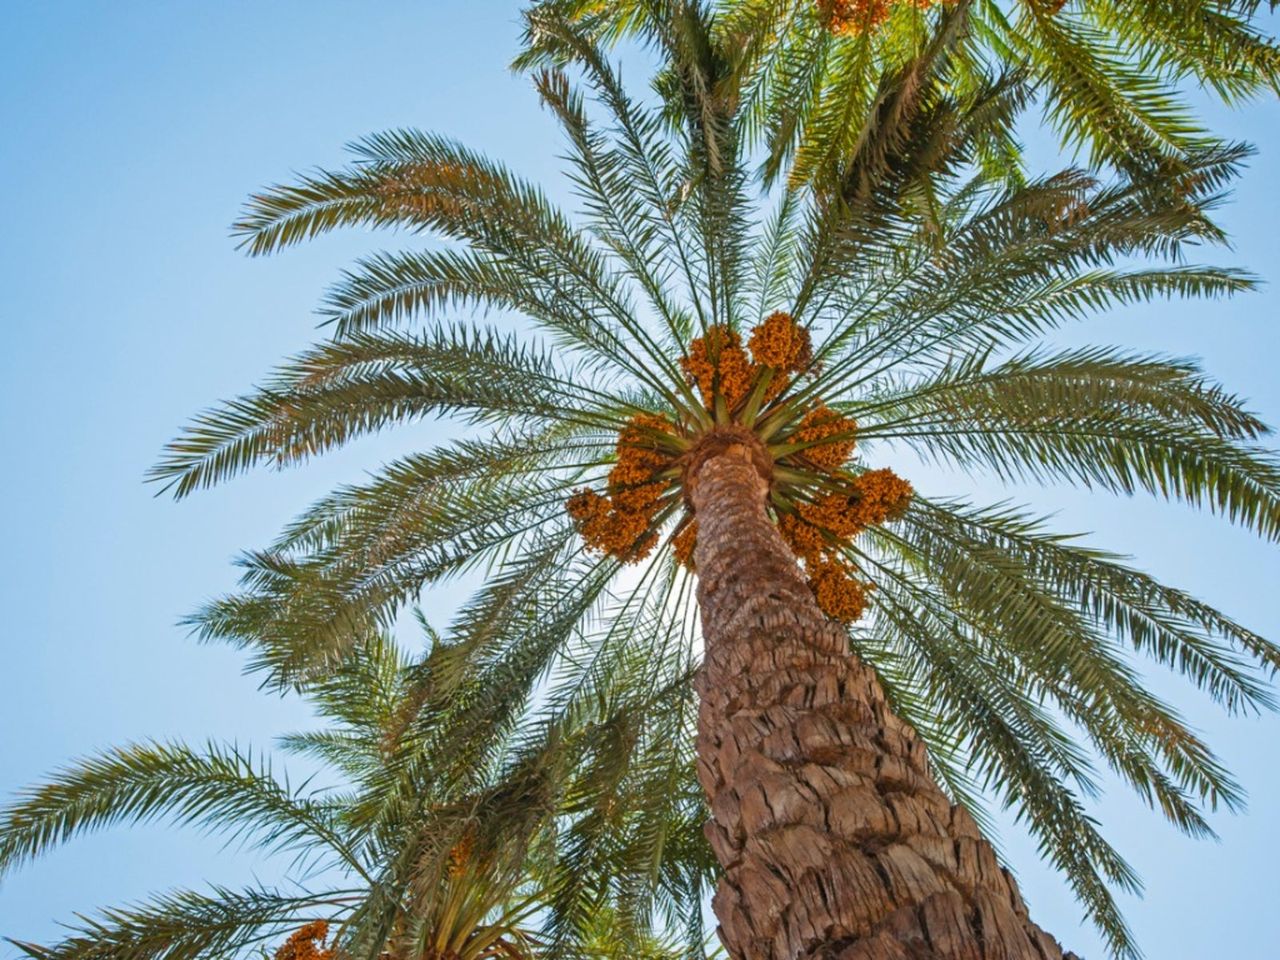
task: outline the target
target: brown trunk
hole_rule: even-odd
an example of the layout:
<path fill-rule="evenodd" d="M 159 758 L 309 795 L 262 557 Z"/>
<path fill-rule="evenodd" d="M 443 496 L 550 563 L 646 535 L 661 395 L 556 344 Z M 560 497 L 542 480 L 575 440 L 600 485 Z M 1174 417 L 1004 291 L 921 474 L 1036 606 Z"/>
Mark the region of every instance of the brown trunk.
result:
<path fill-rule="evenodd" d="M 714 902 L 723 942 L 737 960 L 1065 960 L 1058 944 L 1030 920 L 1012 876 L 1002 867 L 965 809 L 951 804 L 929 773 L 925 749 L 911 728 L 891 714 L 873 670 L 848 653 L 846 631 L 820 612 L 793 556 L 765 512 L 766 488 L 754 439 L 722 443 L 691 467 L 687 489 L 699 523 L 695 557 L 705 648 L 698 739 L 699 773 L 713 812 L 706 831 L 724 872 Z"/>

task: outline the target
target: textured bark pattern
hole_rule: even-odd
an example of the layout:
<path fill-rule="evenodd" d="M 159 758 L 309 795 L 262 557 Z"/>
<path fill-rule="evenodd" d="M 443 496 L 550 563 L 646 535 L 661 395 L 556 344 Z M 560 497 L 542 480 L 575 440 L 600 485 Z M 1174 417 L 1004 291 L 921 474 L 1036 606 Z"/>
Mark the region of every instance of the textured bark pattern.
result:
<path fill-rule="evenodd" d="M 912 729 L 890 713 L 873 671 L 847 652 L 847 634 L 819 611 L 793 557 L 764 511 L 767 487 L 749 443 L 726 446 L 700 464 L 688 485 L 699 527 L 695 557 L 706 650 L 699 685 L 698 771 L 713 813 L 706 831 L 724 871 L 714 902 L 725 946 L 738 960 L 1069 960 L 1055 941 L 1030 920 L 1013 878 L 1003 869 L 966 810 L 949 802 L 928 771 L 924 747 Z"/>

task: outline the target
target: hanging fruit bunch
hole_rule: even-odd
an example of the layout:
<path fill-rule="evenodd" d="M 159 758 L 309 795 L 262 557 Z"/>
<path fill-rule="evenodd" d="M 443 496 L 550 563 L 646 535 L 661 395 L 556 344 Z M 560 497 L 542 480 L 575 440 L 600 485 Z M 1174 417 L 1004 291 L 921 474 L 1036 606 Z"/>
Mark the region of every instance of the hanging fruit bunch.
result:
<path fill-rule="evenodd" d="M 894 4 L 891 0 L 815 0 L 821 21 L 830 32 L 838 36 L 859 36 L 872 32 L 888 18 Z M 898 0 L 920 9 L 925 9 L 936 4 L 940 0 Z"/>
<path fill-rule="evenodd" d="M 568 501 L 567 508 L 589 547 L 631 562 L 643 559 L 658 544 L 659 534 L 654 522 L 662 505 L 672 499 L 670 484 L 673 461 L 681 451 L 670 447 L 675 437 L 672 421 L 655 414 L 639 414 L 632 417 L 620 434 L 616 449 L 616 462 L 609 474 L 605 496 L 586 488 L 577 492 Z"/>
<path fill-rule="evenodd" d="M 848 465 L 856 445 L 856 423 L 800 388 L 800 377 L 813 368 L 814 359 L 808 331 L 787 314 L 778 311 L 753 328 L 744 347 L 740 334 L 724 326 L 714 326 L 693 341 L 679 364 L 700 405 L 701 418 L 640 412 L 630 416 L 618 437 L 615 462 L 605 480 L 604 491 L 581 488 L 567 501 L 567 509 L 589 549 L 632 563 L 642 560 L 659 544 L 664 524 L 676 520 L 671 542 L 676 561 L 692 569 L 698 525 L 681 487 L 685 471 L 709 430 L 728 425 L 753 432 L 770 460 L 770 509 L 780 532 L 802 566 L 819 605 L 830 617 L 850 624 L 862 615 L 870 585 L 847 555 L 854 538 L 864 530 L 900 516 L 912 497 L 912 486 L 887 469 L 858 471 Z"/>
<path fill-rule="evenodd" d="M 456 879 L 464 874 L 471 865 L 475 851 L 476 832 L 473 824 L 468 826 L 461 837 L 450 849 L 447 857 L 446 872 L 449 879 Z"/>
<path fill-rule="evenodd" d="M 274 953 L 274 960 L 332 960 L 335 952 L 332 947 L 327 947 L 328 923 L 322 919 L 306 924 L 293 933 Z"/>

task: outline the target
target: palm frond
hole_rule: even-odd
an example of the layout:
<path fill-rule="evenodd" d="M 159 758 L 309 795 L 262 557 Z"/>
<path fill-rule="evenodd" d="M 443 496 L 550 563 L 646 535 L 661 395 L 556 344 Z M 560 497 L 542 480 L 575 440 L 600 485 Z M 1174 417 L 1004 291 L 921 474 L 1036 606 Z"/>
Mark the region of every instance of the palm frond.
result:
<path fill-rule="evenodd" d="M 1074 605 L 1080 613 L 1162 665 L 1175 669 L 1208 693 L 1228 711 L 1272 707 L 1273 695 L 1262 680 L 1280 670 L 1280 649 L 1213 608 L 1122 563 L 1108 553 L 1072 542 L 1075 538 L 1047 531 L 1043 523 L 1009 507 L 980 510 L 961 502 L 936 503 L 919 497 L 909 513 L 902 534 L 912 540 L 926 537 L 934 525 L 944 528 L 948 537 L 1017 558 L 1032 579 Z"/>
<path fill-rule="evenodd" d="M 1064 480 L 1128 495 L 1138 490 L 1210 509 L 1270 539 L 1280 538 L 1280 463 L 1272 453 L 1241 441 L 1270 431 L 1221 389 L 1164 365 L 1125 365 L 1130 372 L 1096 392 L 1073 377 L 1079 361 L 1089 366 L 1099 358 L 1095 355 L 1051 359 L 1053 385 L 1034 386 L 1022 377 L 1024 360 L 1014 360 L 1000 372 L 1013 373 L 1008 396 L 959 399 L 951 413 L 939 408 L 918 418 L 906 414 L 900 422 L 870 425 L 859 434 L 864 440 L 889 439 L 902 441 L 927 458 L 944 459 L 960 465 L 988 467 L 1003 479 Z M 1105 362 L 1111 373 L 1095 370 L 1104 380 L 1119 369 Z"/>
<path fill-rule="evenodd" d="M 428 416 L 460 415 L 472 422 L 566 422 L 584 426 L 615 427 L 625 419 L 619 411 L 608 411 L 591 387 L 573 382 L 574 373 L 560 370 L 547 353 L 538 353 L 494 331 L 454 323 L 424 334 L 364 333 L 328 343 L 299 356 L 278 371 L 261 389 L 196 418 L 183 437 L 172 442 L 149 477 L 181 497 L 264 462 L 282 468 L 391 425 Z"/>
<path fill-rule="evenodd" d="M 191 960 L 211 956 L 244 956 L 247 950 L 313 920 L 326 920 L 342 915 L 348 908 L 349 891 L 292 895 L 264 887 L 253 887 L 240 891 L 216 887 L 206 893 L 185 890 L 158 896 L 142 903 L 105 911 L 98 917 L 81 917 L 71 928 L 71 935 L 49 947 L 13 941 L 31 960 Z"/>
<path fill-rule="evenodd" d="M 167 818 L 179 823 L 191 823 L 269 848 L 286 848 L 319 843 L 358 873 L 363 867 L 341 839 L 328 807 L 306 791 L 306 784 L 296 788 L 273 778 L 270 763 L 238 749 L 209 744 L 201 752 L 181 744 L 139 743 L 82 760 L 35 787 L 27 788 L 0 819 L 0 870 L 10 870 L 78 834 L 118 824 Z"/>

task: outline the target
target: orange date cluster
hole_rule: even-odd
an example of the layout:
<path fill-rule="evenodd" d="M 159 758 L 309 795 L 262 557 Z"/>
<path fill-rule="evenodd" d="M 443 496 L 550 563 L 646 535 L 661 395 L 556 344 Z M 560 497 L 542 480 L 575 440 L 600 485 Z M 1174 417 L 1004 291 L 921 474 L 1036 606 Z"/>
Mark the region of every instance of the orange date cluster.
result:
<path fill-rule="evenodd" d="M 887 20 L 895 3 L 891 0 L 815 0 L 821 21 L 830 32 L 838 36 L 858 36 L 870 33 Z M 922 10 L 934 5 L 938 0 L 898 0 Z"/>
<path fill-rule="evenodd" d="M 473 856 L 475 845 L 475 832 L 473 828 L 468 828 L 460 839 L 449 849 L 447 861 L 447 874 L 450 879 L 455 879 L 465 872 Z"/>
<path fill-rule="evenodd" d="M 859 580 L 856 568 L 843 556 L 843 550 L 858 534 L 871 527 L 899 517 L 906 509 L 914 492 L 911 485 L 886 468 L 848 478 L 844 490 L 824 494 L 811 501 L 797 503 L 794 511 L 779 516 L 778 525 L 783 538 L 802 561 L 819 606 L 833 619 L 850 623 L 860 618 L 865 610 L 867 593 L 874 585 Z"/>
<path fill-rule="evenodd" d="M 755 384 L 763 382 L 762 400 L 766 403 L 776 398 L 789 383 L 789 376 L 808 368 L 812 355 L 809 333 L 784 312 L 776 312 L 753 328 L 745 350 L 738 333 L 722 325 L 711 326 L 705 336 L 693 339 L 687 356 L 681 358 L 680 365 L 690 383 L 695 384 L 707 409 L 712 409 L 714 397 L 718 392 L 730 409 L 744 403 Z"/>
<path fill-rule="evenodd" d="M 274 953 L 274 960 L 332 960 L 335 952 L 333 948 L 324 946 L 328 935 L 328 922 L 320 920 L 305 924 L 291 935 Z"/>
<path fill-rule="evenodd" d="M 672 457 L 662 450 L 658 438 L 671 433 L 673 427 L 670 421 L 656 414 L 640 414 L 631 418 L 619 437 L 616 449 L 616 463 L 608 475 L 606 495 L 586 488 L 576 491 L 567 502 L 567 509 L 589 548 L 635 563 L 649 554 L 658 543 L 659 533 L 652 525 L 670 481 L 665 482 L 657 475 L 672 464 Z"/>
<path fill-rule="evenodd" d="M 680 363 L 688 384 L 697 389 L 704 408 L 714 415 L 717 405 L 736 423 L 742 410 L 751 411 L 741 422 L 755 424 L 754 413 L 764 407 L 763 419 L 775 418 L 785 424 L 768 448 L 776 464 L 788 468 L 786 480 L 774 479 L 772 504 L 781 534 L 801 563 L 819 606 L 832 618 L 848 623 L 862 616 L 871 584 L 861 581 L 845 550 L 860 532 L 903 514 L 912 496 L 911 485 L 886 468 L 857 474 L 845 469 L 855 447 L 856 422 L 818 400 L 794 399 L 770 406 L 798 376 L 811 368 L 814 359 L 809 334 L 789 315 L 778 311 L 753 328 L 744 347 L 741 335 L 725 326 L 715 326 L 694 341 Z M 630 418 L 618 436 L 615 462 L 607 477 L 604 493 L 588 488 L 578 489 L 565 504 L 588 548 L 632 563 L 649 556 L 660 540 L 659 528 L 679 502 L 682 455 L 675 418 L 644 412 Z M 670 539 L 676 562 L 693 569 L 698 523 L 687 509 Z M 695 449 L 697 437 L 685 436 L 684 450 Z"/>

